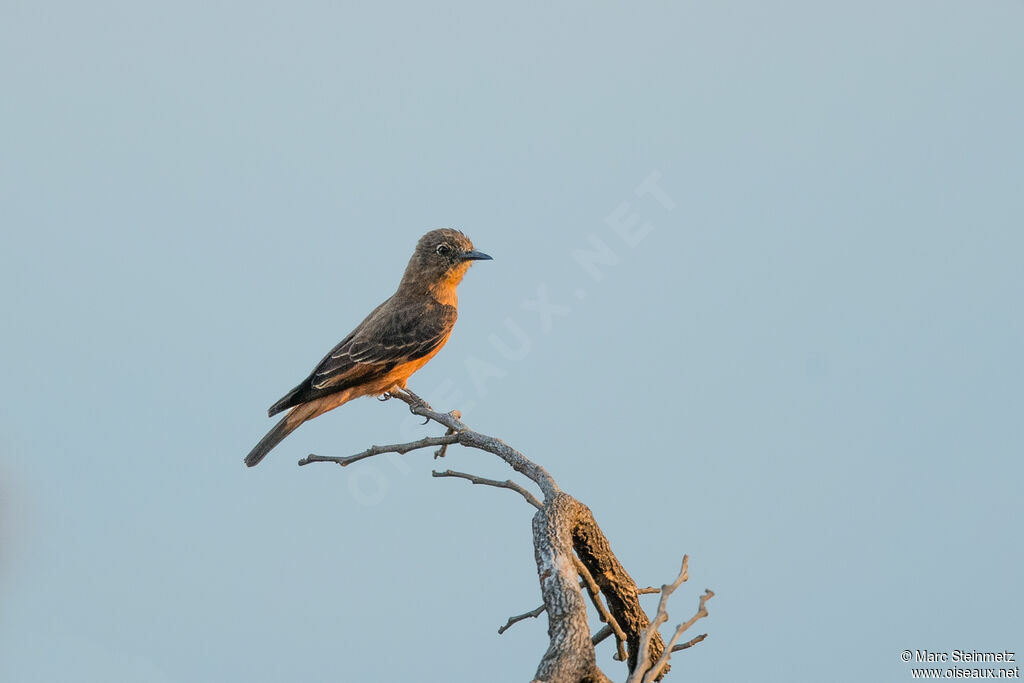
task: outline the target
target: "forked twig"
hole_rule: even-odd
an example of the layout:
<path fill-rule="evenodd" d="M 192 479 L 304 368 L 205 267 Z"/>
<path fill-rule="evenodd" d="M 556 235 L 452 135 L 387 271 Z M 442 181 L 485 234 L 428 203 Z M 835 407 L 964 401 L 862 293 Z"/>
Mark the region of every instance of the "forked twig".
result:
<path fill-rule="evenodd" d="M 299 466 L 317 462 L 329 462 L 338 464 L 344 467 L 361 460 L 378 455 L 388 453 L 404 454 L 419 449 L 431 446 L 445 446 L 459 442 L 459 434 L 447 434 L 439 437 L 426 437 L 413 442 L 380 446 L 375 445 L 359 453 L 349 456 L 322 456 L 314 454 L 310 454 L 298 462 Z"/>
<path fill-rule="evenodd" d="M 561 491 L 556 482 L 547 471 L 499 439 L 472 430 L 460 420 L 458 410 L 447 413 L 437 412 L 421 398 L 409 390 L 388 395 L 406 403 L 412 413 L 426 418 L 443 426 L 450 432 L 442 436 L 430 437 L 407 443 L 373 447 L 351 456 L 322 456 L 311 454 L 299 461 L 299 466 L 317 462 L 329 462 L 345 466 L 366 458 L 386 453 L 404 453 L 432 446 L 440 446 L 439 455 L 447 445 L 456 444 L 489 452 L 503 460 L 510 466 L 536 483 L 540 488 L 546 502 Z"/>
<path fill-rule="evenodd" d="M 666 667 L 673 652 L 688 648 L 705 639 L 707 634 L 700 635 L 677 648 L 676 643 L 682 634 L 692 626 L 697 620 L 708 616 L 705 602 L 714 596 L 713 592 L 706 589 L 704 594 L 700 597 L 698 610 L 688 621 L 679 625 L 659 659 L 651 669 L 644 677 L 643 682 L 648 683 L 657 679 Z"/>
<path fill-rule="evenodd" d="M 714 594 L 709 589 L 701 596 L 698 611 L 690 620 L 678 626 L 673 636 L 654 665 L 651 665 L 648 644 L 653 635 L 668 618 L 667 607 L 669 596 L 684 582 L 688 580 L 688 555 L 684 555 L 680 572 L 672 584 L 663 585 L 656 615 L 641 635 L 638 662 L 626 683 L 651 683 L 659 679 L 667 670 L 670 657 L 673 652 L 686 649 L 704 640 L 705 633 L 677 647 L 676 643 L 681 635 L 699 619 L 708 616 L 705 604 Z"/>

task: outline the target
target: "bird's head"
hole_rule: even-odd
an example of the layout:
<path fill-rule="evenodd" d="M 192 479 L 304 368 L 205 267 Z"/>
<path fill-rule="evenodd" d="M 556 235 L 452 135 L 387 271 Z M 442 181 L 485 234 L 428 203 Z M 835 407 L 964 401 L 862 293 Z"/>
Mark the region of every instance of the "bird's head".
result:
<path fill-rule="evenodd" d="M 442 228 L 427 233 L 419 241 L 401 283 L 406 286 L 424 286 L 436 294 L 439 299 L 447 298 L 449 289 L 454 297 L 454 290 L 472 263 L 478 260 L 491 260 L 490 256 L 474 249 L 472 242 L 460 231 L 447 228 Z"/>

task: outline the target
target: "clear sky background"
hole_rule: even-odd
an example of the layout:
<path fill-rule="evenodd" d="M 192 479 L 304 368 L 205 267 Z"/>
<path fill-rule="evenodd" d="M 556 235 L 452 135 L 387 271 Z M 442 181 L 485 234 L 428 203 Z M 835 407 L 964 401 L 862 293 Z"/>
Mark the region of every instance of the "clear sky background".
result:
<path fill-rule="evenodd" d="M 461 287 L 461 318 L 446 349 L 409 384 L 440 409 L 460 408 L 470 426 L 502 438 L 548 468 L 564 488 L 591 507 L 623 563 L 642 586 L 670 581 L 689 552 L 692 579 L 671 602 L 672 624 L 690 616 L 704 587 L 716 590 L 702 645 L 676 657 L 670 681 L 910 681 L 902 649 L 1024 650 L 1022 551 L 1024 151 L 1024 4 L 1018 1 L 595 3 L 438 4 L 37 2 L 5 0 L 0 7 L 0 208 L 3 347 L 0 380 L 0 680 L 23 682 L 527 681 L 546 647 L 545 618 L 495 633 L 508 617 L 539 605 L 527 504 L 509 492 L 429 477 L 435 465 L 504 478 L 511 473 L 490 455 L 455 450 L 439 465 L 426 453 L 378 458 L 349 468 L 295 465 L 305 453 L 350 454 L 369 445 L 440 432 L 411 421 L 404 405 L 363 399 L 302 427 L 253 471 L 241 459 L 271 425 L 264 412 L 395 287 L 419 235 L 438 226 L 460 227 L 495 260 L 474 266 Z M 594 273 L 572 255 L 602 246 L 610 254 Z M 597 657 L 612 678 L 626 678 L 606 642 Z M 666 196 L 636 193 L 652 173 Z M 630 244 L 612 226 L 636 220 Z"/>

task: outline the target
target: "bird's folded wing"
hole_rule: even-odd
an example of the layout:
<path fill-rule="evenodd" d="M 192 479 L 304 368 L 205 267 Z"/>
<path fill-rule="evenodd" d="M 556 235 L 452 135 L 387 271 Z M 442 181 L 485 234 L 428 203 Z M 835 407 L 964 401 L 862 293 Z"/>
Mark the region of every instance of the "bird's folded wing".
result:
<path fill-rule="evenodd" d="M 368 373 L 384 373 L 402 363 L 422 358 L 444 343 L 451 330 L 457 316 L 455 307 L 439 304 L 428 307 L 417 304 L 380 307 L 351 334 L 339 343 L 318 365 L 310 379 L 312 388 L 345 387 L 351 380 L 362 381 Z"/>

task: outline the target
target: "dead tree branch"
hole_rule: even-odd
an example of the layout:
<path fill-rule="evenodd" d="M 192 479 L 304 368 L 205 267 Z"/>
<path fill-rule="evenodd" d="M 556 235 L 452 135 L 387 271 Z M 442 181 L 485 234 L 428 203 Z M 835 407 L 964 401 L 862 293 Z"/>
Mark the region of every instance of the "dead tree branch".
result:
<path fill-rule="evenodd" d="M 581 504 L 582 516 L 574 531 L 574 545 L 577 554 L 593 575 L 607 601 L 609 610 L 626 634 L 629 651 L 628 664 L 631 671 L 635 669 L 642 635 L 650 622 L 639 602 L 637 585 L 611 550 L 609 542 L 595 520 L 590 510 Z M 662 637 L 656 632 L 648 638 L 644 647 L 651 659 L 659 658 L 664 647 Z"/>
<path fill-rule="evenodd" d="M 432 471 L 432 476 L 438 478 L 450 477 L 465 479 L 476 485 L 484 485 L 512 490 L 523 496 L 527 502 L 539 510 L 544 506 L 528 491 L 520 485 L 510 480 L 501 481 L 479 477 L 477 476 L 448 469 L 442 472 L 436 471 Z"/>
<path fill-rule="evenodd" d="M 408 404 L 411 412 L 446 427 L 445 435 L 423 438 L 409 443 L 374 446 L 352 456 L 320 456 L 312 454 L 298 462 L 302 465 L 325 461 L 343 466 L 384 453 L 402 454 L 429 447 L 439 447 L 434 457 L 442 456 L 448 446 L 455 444 L 491 453 L 536 484 L 544 497 L 542 501 L 521 485 L 511 480 L 501 481 L 450 470 L 433 472 L 433 476 L 461 478 L 475 484 L 514 490 L 537 509 L 532 522 L 534 550 L 543 602 L 537 609 L 512 617 L 499 630 L 500 634 L 519 621 L 547 612 L 549 644 L 533 679 L 537 683 L 611 683 L 597 665 L 594 645 L 612 634 L 616 635 L 618 658 L 627 660 L 631 683 L 652 683 L 669 671 L 668 660 L 672 652 L 690 647 L 704 639 L 703 634 L 682 645 L 675 645 L 683 633 L 699 619 L 708 615 L 703 603 L 713 595 L 709 590 L 701 599 L 699 612 L 689 621 L 679 626 L 667 647 L 657 628 L 667 620 L 665 605 L 669 594 L 686 579 L 687 558 L 675 583 L 661 588 L 662 597 L 653 623 L 639 604 L 639 595 L 655 589 L 639 589 L 613 552 L 589 508 L 562 491 L 547 471 L 499 439 L 473 431 L 461 421 L 459 412 L 439 413 L 411 391 L 392 395 Z M 585 587 L 605 626 L 591 637 L 581 585 Z"/>
<path fill-rule="evenodd" d="M 359 453 L 349 456 L 322 456 L 314 454 L 309 455 L 298 462 L 299 466 L 317 462 L 329 462 L 338 464 L 343 467 L 364 459 L 381 454 L 390 453 L 404 454 L 419 449 L 432 446 L 444 446 L 458 442 L 458 436 L 453 434 L 436 437 L 425 437 L 417 441 L 407 443 L 379 446 L 375 445 Z"/>
<path fill-rule="evenodd" d="M 567 494 L 559 493 L 534 515 L 533 528 L 535 555 L 542 594 L 549 619 L 548 631 L 550 644 L 539 665 L 534 678 L 538 681 L 609 681 L 596 664 L 596 655 L 591 641 L 584 600 L 577 579 L 577 572 L 573 561 L 572 530 L 580 503 Z"/>
<path fill-rule="evenodd" d="M 688 555 L 684 555 L 680 572 L 673 583 L 663 585 L 661 589 L 661 595 L 655 617 L 643 630 L 640 636 L 640 643 L 643 651 L 635 667 L 631 668 L 631 675 L 626 683 L 644 683 L 646 674 L 649 669 L 651 660 L 660 660 L 661 652 L 652 656 L 646 644 L 656 638 L 660 639 L 659 627 L 667 620 L 667 602 L 669 597 L 676 588 L 688 579 Z"/>
<path fill-rule="evenodd" d="M 437 449 L 434 454 L 434 459 L 442 458 L 446 455 L 448 444 L 444 444 Z M 457 410 L 453 410 L 448 414 L 457 419 L 461 419 L 461 412 Z M 449 427 L 446 432 L 447 437 L 456 433 L 453 428 Z"/>
<path fill-rule="evenodd" d="M 546 605 L 542 604 L 532 611 L 510 617 L 506 623 L 506 624 L 498 628 L 498 635 L 502 634 L 515 624 L 528 618 L 536 618 L 546 610 Z"/>
<path fill-rule="evenodd" d="M 560 492 L 558 485 L 548 472 L 499 439 L 473 431 L 457 417 L 457 411 L 446 413 L 437 412 L 413 392 L 406 389 L 406 393 L 397 393 L 390 395 L 408 404 L 411 412 L 440 424 L 453 433 L 437 437 L 428 437 L 412 442 L 371 448 L 352 456 L 342 457 L 310 455 L 299 461 L 300 466 L 316 462 L 332 462 L 345 466 L 362 459 L 390 452 L 403 454 L 421 448 L 456 444 L 489 452 L 499 457 L 515 470 L 536 483 L 543 493 L 545 503 Z"/>
<path fill-rule="evenodd" d="M 600 629 L 592 637 L 592 644 L 596 646 L 598 644 L 602 642 L 614 633 L 611 626 L 607 624 Z"/>
<path fill-rule="evenodd" d="M 586 566 L 579 558 L 574 555 L 574 560 L 579 574 L 582 578 L 591 600 L 601 619 L 612 631 L 616 637 L 616 645 L 617 653 L 616 658 L 620 661 L 626 661 L 628 657 L 625 646 L 627 638 L 621 627 L 605 606 L 601 599 L 600 590 Z"/>
<path fill-rule="evenodd" d="M 699 619 L 708 616 L 705 602 L 715 595 L 712 591 L 706 590 L 700 599 L 698 611 L 686 622 L 679 625 L 662 655 L 648 673 L 644 676 L 643 681 L 647 683 L 658 680 L 663 671 L 667 671 L 668 663 L 672 652 L 677 651 L 676 643 L 683 633 L 687 630 Z M 707 634 L 702 634 L 684 644 L 677 649 L 686 649 L 699 642 L 703 641 Z"/>
<path fill-rule="evenodd" d="M 676 645 L 671 648 L 671 652 L 676 652 L 684 650 L 689 648 L 701 642 L 706 639 L 708 634 L 706 633 L 697 636 L 683 644 Z"/>
<path fill-rule="evenodd" d="M 649 649 L 643 646 L 656 637 L 660 639 L 659 627 L 668 620 L 667 605 L 670 595 L 684 582 L 688 580 L 688 556 L 684 555 L 680 572 L 674 582 L 662 586 L 660 599 L 655 617 L 644 630 L 641 636 L 641 657 L 626 683 L 651 683 L 660 679 L 670 668 L 668 663 L 672 652 L 688 648 L 702 641 L 707 635 L 703 634 L 676 648 L 676 643 L 683 633 L 687 630 L 699 619 L 707 616 L 706 602 L 715 594 L 708 589 L 700 599 L 698 611 L 690 620 L 679 625 L 670 641 L 657 658 L 649 656 Z M 655 664 L 651 665 L 651 659 L 655 659 Z"/>

